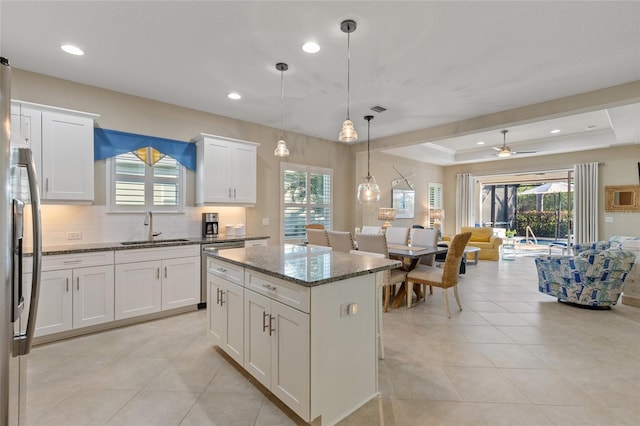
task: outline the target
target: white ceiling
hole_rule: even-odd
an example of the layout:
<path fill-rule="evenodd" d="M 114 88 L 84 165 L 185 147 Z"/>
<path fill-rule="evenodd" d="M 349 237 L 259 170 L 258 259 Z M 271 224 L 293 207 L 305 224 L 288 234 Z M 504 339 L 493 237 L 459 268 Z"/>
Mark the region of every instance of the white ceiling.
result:
<path fill-rule="evenodd" d="M 13 67 L 269 126 L 280 127 L 280 75 L 274 65 L 282 60 L 290 66 L 284 77 L 284 129 L 335 141 L 346 114 L 347 36 L 339 30 L 341 20 L 354 19 L 359 26 L 351 36 L 351 115 L 362 140 L 366 140 L 366 125 L 361 116 L 372 114 L 370 107 L 381 104 L 389 110 L 376 115 L 371 125 L 372 139 L 387 137 L 640 80 L 640 2 L 570 1 L 499 2 L 401 1 L 279 1 L 168 1 L 38 2 L 0 1 L 0 49 Z M 567 116 L 548 121 L 508 127 L 507 144 L 514 150 L 537 150 L 539 155 L 640 142 L 640 103 L 615 108 Z M 499 129 L 385 151 L 393 154 L 443 165 L 496 159 L 492 147 L 503 144 Z M 58 46 L 72 42 L 87 51 L 81 58 L 64 54 Z M 309 39 L 320 43 L 321 51 L 315 55 L 302 52 L 301 45 Z M 239 101 L 228 101 L 226 93 L 238 90 L 244 97 Z M 562 130 L 558 135 L 548 134 L 555 127 Z"/>

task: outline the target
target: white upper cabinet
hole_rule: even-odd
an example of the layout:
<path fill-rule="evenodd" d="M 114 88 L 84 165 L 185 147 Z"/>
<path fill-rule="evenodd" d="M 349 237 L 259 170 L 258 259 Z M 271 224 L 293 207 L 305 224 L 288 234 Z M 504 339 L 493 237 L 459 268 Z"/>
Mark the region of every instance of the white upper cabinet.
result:
<path fill-rule="evenodd" d="M 251 205 L 256 203 L 257 148 L 260 144 L 205 134 L 201 134 L 193 139 L 197 146 L 196 195 L 196 205 L 215 204 L 226 204 Z"/>
<path fill-rule="evenodd" d="M 12 107 L 11 143 L 15 146 L 32 148 L 38 176 L 42 201 L 60 201 L 64 202 L 93 201 L 94 195 L 94 120 L 98 115 L 22 102 L 14 101 Z"/>

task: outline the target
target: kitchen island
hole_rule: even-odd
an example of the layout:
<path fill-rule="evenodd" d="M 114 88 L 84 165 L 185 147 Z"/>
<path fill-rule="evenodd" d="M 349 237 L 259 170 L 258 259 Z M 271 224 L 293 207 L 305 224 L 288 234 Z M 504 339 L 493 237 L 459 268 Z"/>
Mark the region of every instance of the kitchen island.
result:
<path fill-rule="evenodd" d="M 384 259 L 333 252 L 330 248 L 292 245 L 241 248 L 221 251 L 206 250 L 208 295 L 209 335 L 220 348 L 306 422 L 318 420 L 323 424 L 335 424 L 378 395 L 377 376 L 378 359 L 376 347 L 380 296 L 378 291 L 387 270 L 400 266 L 400 262 Z"/>

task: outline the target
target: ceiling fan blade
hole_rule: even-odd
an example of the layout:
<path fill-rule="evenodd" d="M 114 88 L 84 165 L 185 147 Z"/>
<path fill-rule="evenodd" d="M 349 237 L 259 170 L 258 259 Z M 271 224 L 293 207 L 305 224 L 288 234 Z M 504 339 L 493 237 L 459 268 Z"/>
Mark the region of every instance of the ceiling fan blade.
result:
<path fill-rule="evenodd" d="M 499 151 L 503 148 L 501 147 L 490 147 L 493 149 L 497 151 Z"/>

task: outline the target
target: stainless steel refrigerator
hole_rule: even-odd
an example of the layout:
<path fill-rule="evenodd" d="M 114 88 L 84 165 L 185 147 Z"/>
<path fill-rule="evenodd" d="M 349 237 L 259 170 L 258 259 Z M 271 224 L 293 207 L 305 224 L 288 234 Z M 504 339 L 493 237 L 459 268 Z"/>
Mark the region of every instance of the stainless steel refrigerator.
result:
<path fill-rule="evenodd" d="M 2 285 L 0 298 L 0 425 L 21 425 L 26 423 L 26 363 L 34 332 L 39 292 L 41 253 L 40 202 L 35 167 L 30 148 L 11 145 L 11 69 L 7 59 L 0 57 L 0 185 L 1 189 L 0 210 L 0 250 Z M 33 229 L 33 266 L 31 282 L 23 282 L 22 260 L 24 241 L 23 243 L 24 210 L 31 208 L 31 225 Z M 19 199 L 24 180 L 29 187 L 27 200 Z M 30 293 L 29 300 L 24 299 Z"/>

